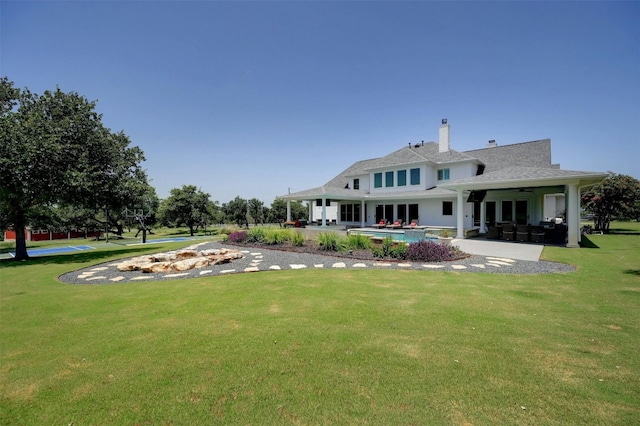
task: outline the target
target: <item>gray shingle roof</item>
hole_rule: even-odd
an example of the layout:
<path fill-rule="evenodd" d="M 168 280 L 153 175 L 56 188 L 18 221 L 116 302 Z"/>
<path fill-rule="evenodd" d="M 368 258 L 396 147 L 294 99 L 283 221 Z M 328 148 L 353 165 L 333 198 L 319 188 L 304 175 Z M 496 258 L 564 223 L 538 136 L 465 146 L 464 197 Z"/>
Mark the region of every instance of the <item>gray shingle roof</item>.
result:
<path fill-rule="evenodd" d="M 326 185 L 323 186 L 309 189 L 293 193 L 279 197 L 285 199 L 306 199 L 326 197 L 330 199 L 358 200 L 363 198 L 368 194 L 364 191 L 356 190 Z"/>
<path fill-rule="evenodd" d="M 498 183 L 505 187 L 512 185 L 516 187 L 523 183 L 536 182 L 541 183 L 545 181 L 547 182 L 566 181 L 567 179 L 596 180 L 603 178 L 607 173 L 597 172 L 562 170 L 549 167 L 509 167 L 477 176 L 461 179 L 440 185 L 445 188 L 464 187 L 470 187 L 472 186 L 480 188 L 484 186 L 488 188 L 493 187 Z"/>
<path fill-rule="evenodd" d="M 551 142 L 549 138 L 541 140 L 481 149 L 466 151 L 464 153 L 477 159 L 485 164 L 485 174 L 502 169 L 516 166 L 545 168 L 552 167 L 551 160 Z"/>
<path fill-rule="evenodd" d="M 457 186 L 475 186 L 484 184 L 492 186 L 510 183 L 516 186 L 521 182 L 565 180 L 569 178 L 596 180 L 607 175 L 599 172 L 588 172 L 560 170 L 558 165 L 551 164 L 551 139 L 541 140 L 460 152 L 452 150 L 443 153 L 439 152 L 439 144 L 435 142 L 422 143 L 418 146 L 403 147 L 383 157 L 359 161 L 354 163 L 323 186 L 299 192 L 282 197 L 296 199 L 306 196 L 313 198 L 324 196 L 347 199 L 364 199 L 373 197 L 366 192 L 346 188 L 350 181 L 350 177 L 367 174 L 374 170 L 427 162 L 435 164 L 470 161 L 485 165 L 484 174 L 446 183 L 430 190 L 381 193 L 374 197 L 393 198 L 442 195 L 448 195 Z"/>
<path fill-rule="evenodd" d="M 445 152 L 439 152 L 439 144 L 434 142 L 428 142 L 416 146 L 404 147 L 395 151 L 384 157 L 377 159 L 369 164 L 367 170 L 372 170 L 412 164 L 428 162 L 433 163 L 440 164 L 463 161 L 472 161 L 476 159 L 464 153 L 453 150 Z"/>
<path fill-rule="evenodd" d="M 348 176 L 358 175 L 367 173 L 366 170 L 370 169 L 374 163 L 375 165 L 381 158 L 376 158 L 372 159 L 359 161 L 353 164 L 346 169 L 337 176 L 325 184 L 325 186 L 343 188 L 348 184 L 350 180 Z"/>

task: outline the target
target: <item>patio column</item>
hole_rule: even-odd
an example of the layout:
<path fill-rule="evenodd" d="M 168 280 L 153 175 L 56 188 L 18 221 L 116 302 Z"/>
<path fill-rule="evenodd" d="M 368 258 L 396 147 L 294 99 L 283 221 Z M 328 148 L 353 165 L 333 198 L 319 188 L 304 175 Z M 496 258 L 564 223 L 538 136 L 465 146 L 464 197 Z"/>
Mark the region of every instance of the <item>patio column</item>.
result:
<path fill-rule="evenodd" d="M 568 194 L 566 202 L 567 211 L 566 212 L 566 217 L 568 229 L 568 239 L 566 247 L 576 248 L 580 247 L 579 242 L 579 203 L 579 193 L 577 184 L 568 184 Z"/>
<path fill-rule="evenodd" d="M 457 192 L 457 214 L 456 212 L 457 218 L 457 233 L 456 238 L 460 239 L 464 239 L 464 209 L 463 192 L 460 188 Z"/>
<path fill-rule="evenodd" d="M 365 202 L 363 199 L 361 202 L 361 227 L 365 227 L 366 218 L 365 215 Z"/>
<path fill-rule="evenodd" d="M 480 208 L 480 228 L 479 232 L 481 233 L 485 233 L 487 232 L 486 225 L 486 203 L 484 197 L 483 199 Z"/>
<path fill-rule="evenodd" d="M 290 200 L 287 200 L 287 222 L 290 222 L 291 220 L 291 204 Z"/>
<path fill-rule="evenodd" d="M 326 197 L 323 197 L 322 200 L 322 222 L 321 226 L 324 227 L 328 226 L 327 225 L 326 218 Z"/>

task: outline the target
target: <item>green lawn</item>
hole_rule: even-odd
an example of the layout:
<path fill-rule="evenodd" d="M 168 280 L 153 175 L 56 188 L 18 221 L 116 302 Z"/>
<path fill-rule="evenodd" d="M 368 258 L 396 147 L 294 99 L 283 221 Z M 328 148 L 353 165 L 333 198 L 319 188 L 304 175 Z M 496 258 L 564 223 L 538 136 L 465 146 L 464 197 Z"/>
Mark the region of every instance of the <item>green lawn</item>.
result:
<path fill-rule="evenodd" d="M 0 261 L 0 424 L 57 425 L 119 424 L 132 425 L 286 424 L 305 425 L 346 424 L 533 424 L 571 424 L 626 425 L 640 422 L 640 224 L 619 222 L 620 234 L 591 236 L 592 249 L 545 248 L 545 258 L 577 265 L 576 273 L 530 276 L 385 270 L 298 270 L 131 284 L 63 285 L 55 278 L 65 272 L 113 258 L 178 247 L 177 243 L 130 247 L 101 245 L 99 250 L 17 262 Z"/>

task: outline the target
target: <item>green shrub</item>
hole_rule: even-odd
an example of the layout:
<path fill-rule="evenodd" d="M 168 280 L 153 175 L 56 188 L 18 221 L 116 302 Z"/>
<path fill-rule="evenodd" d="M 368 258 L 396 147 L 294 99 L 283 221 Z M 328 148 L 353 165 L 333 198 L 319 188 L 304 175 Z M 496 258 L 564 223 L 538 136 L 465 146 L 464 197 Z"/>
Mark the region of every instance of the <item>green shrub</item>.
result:
<path fill-rule="evenodd" d="M 408 247 L 405 243 L 399 243 L 394 247 L 392 247 L 390 252 L 390 256 L 395 259 L 402 260 L 406 259 Z"/>
<path fill-rule="evenodd" d="M 340 247 L 340 243 L 339 242 L 340 238 L 338 234 L 334 232 L 322 232 L 318 234 L 317 241 L 320 249 L 328 251 L 338 251 Z"/>
<path fill-rule="evenodd" d="M 265 228 L 263 227 L 252 227 L 254 228 L 250 228 L 247 232 L 247 239 L 246 241 L 250 243 L 260 243 L 264 241 L 265 235 Z"/>
<path fill-rule="evenodd" d="M 372 248 L 372 252 L 373 256 L 377 258 L 388 258 L 397 259 L 401 260 L 406 259 L 407 253 L 407 248 L 406 244 L 402 243 L 394 243 L 391 237 L 386 237 L 382 242 L 381 246 Z"/>
<path fill-rule="evenodd" d="M 368 236 L 360 234 L 352 234 L 347 237 L 347 248 L 354 250 L 364 250 L 371 249 L 373 245 L 372 241 Z"/>
<path fill-rule="evenodd" d="M 237 228 L 223 227 L 219 229 L 214 230 L 216 231 L 218 235 L 223 234 L 229 235 L 239 230 Z"/>
<path fill-rule="evenodd" d="M 271 228 L 266 228 L 264 232 L 263 238 L 263 242 L 270 245 L 276 245 L 281 244 L 291 239 L 290 230 L 285 229 Z"/>
<path fill-rule="evenodd" d="M 305 237 L 302 233 L 298 231 L 293 231 L 292 234 L 291 241 L 294 246 L 304 246 L 305 241 Z"/>

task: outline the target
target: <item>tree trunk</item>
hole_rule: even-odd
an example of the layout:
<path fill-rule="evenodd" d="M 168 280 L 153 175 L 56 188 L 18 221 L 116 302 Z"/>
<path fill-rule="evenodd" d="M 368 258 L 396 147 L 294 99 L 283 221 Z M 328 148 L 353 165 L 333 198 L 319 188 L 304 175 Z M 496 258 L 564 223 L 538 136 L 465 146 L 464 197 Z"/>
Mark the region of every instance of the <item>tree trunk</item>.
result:
<path fill-rule="evenodd" d="M 27 251 L 25 233 L 25 227 L 24 220 L 21 218 L 14 220 L 14 227 L 16 235 L 16 245 L 15 260 L 26 260 L 30 258 Z"/>

